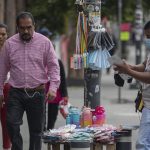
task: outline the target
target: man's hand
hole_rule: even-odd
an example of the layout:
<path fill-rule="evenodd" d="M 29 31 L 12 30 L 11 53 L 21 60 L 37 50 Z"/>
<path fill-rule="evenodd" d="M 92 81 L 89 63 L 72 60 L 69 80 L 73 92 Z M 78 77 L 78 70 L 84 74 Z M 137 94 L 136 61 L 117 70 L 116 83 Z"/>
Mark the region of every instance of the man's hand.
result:
<path fill-rule="evenodd" d="M 0 110 L 2 108 L 3 104 L 3 95 L 0 95 Z"/>
<path fill-rule="evenodd" d="M 56 96 L 56 92 L 50 90 L 47 92 L 46 99 L 49 101 L 55 100 L 54 99 Z"/>
<path fill-rule="evenodd" d="M 67 105 L 68 103 L 68 97 L 63 97 L 63 101 L 64 103 L 62 104 Z"/>

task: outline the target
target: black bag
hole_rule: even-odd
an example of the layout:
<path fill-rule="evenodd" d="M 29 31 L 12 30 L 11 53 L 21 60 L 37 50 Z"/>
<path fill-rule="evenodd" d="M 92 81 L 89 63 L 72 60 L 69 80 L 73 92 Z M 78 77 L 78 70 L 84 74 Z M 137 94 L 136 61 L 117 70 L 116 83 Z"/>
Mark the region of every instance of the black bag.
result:
<path fill-rule="evenodd" d="M 143 108 L 144 108 L 144 104 L 142 98 L 142 88 L 140 88 L 140 90 L 138 92 L 137 96 L 135 100 L 135 109 L 136 113 L 137 111 L 142 112 Z"/>

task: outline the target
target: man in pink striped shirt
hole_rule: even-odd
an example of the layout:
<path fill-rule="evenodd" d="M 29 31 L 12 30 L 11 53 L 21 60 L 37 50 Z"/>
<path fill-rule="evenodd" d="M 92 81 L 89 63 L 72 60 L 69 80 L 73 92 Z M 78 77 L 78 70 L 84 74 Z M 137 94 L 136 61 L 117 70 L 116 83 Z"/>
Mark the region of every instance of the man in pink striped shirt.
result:
<path fill-rule="evenodd" d="M 44 85 L 50 78 L 50 85 L 49 90 L 46 96 L 49 99 L 54 99 L 56 95 L 56 91 L 59 86 L 60 82 L 60 77 L 59 73 L 60 71 L 57 58 L 52 44 L 49 39 L 42 35 L 34 31 L 34 19 L 31 13 L 27 12 L 22 12 L 17 16 L 16 20 L 17 28 L 19 33 L 14 35 L 5 42 L 4 48 L 2 54 L 2 58 L 0 64 L 1 71 L 0 76 L 0 105 L 3 98 L 3 93 L 2 93 L 4 81 L 5 81 L 8 71 L 10 72 L 10 76 L 9 83 L 11 87 L 9 94 L 8 104 L 7 109 L 7 125 L 11 140 L 12 144 L 12 150 L 23 150 L 23 145 L 22 138 L 20 132 L 20 126 L 22 122 L 24 111 L 26 111 L 29 128 L 30 139 L 29 150 L 41 150 L 41 138 L 43 129 L 44 109 L 44 102 L 45 96 L 44 89 Z"/>

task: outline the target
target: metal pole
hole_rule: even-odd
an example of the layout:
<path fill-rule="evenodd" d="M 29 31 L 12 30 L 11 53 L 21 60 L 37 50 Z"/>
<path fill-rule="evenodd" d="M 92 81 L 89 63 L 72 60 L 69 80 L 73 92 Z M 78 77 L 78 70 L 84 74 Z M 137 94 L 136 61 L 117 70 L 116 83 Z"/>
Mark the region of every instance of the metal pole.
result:
<path fill-rule="evenodd" d="M 143 16 L 142 5 L 142 1 L 140 0 L 136 0 L 136 4 L 135 15 L 134 32 L 135 38 L 134 42 L 135 40 L 135 62 L 136 64 L 140 64 L 141 62 L 141 57 L 142 51 L 141 53 L 142 48 L 142 44 L 143 28 Z M 130 88 L 139 88 L 140 84 L 139 85 L 139 81 L 135 80 L 137 81 L 133 84 L 131 84 Z"/>
<path fill-rule="evenodd" d="M 101 70 L 93 70 L 89 68 L 85 69 L 84 70 L 84 105 L 92 108 L 93 109 L 97 106 L 101 105 L 100 104 L 100 91 L 101 75 Z M 93 6 L 95 5 L 99 5 L 97 6 L 101 7 L 101 3 L 99 2 L 98 1 L 93 3 L 92 0 L 90 2 Z M 89 23 L 88 21 L 88 27 L 90 27 Z M 100 12 L 97 14 L 100 15 Z M 90 30 L 90 28 L 87 29 Z M 101 9 L 100 10 L 101 12 Z"/>
<path fill-rule="evenodd" d="M 122 54 L 122 43 L 120 37 L 120 32 L 121 34 L 120 28 L 122 21 L 122 0 L 118 0 L 118 24 L 119 30 L 118 41 L 119 39 L 118 46 L 118 54 L 121 58 Z M 121 97 L 121 87 L 118 87 L 118 103 L 121 103 L 122 102 Z"/>
<path fill-rule="evenodd" d="M 101 75 L 101 71 L 97 70 L 93 70 L 89 68 L 87 69 L 85 69 L 84 72 L 84 84 L 85 82 L 84 87 L 84 105 L 87 106 L 88 106 L 94 109 L 96 106 L 100 105 L 100 89 L 101 91 L 100 87 Z"/>
<path fill-rule="evenodd" d="M 142 33 L 143 20 L 143 16 L 142 7 L 141 0 L 137 0 L 135 14 L 135 41 L 136 55 L 136 64 L 142 63 L 141 62 L 141 49 L 142 39 L 142 35 L 143 31 Z"/>

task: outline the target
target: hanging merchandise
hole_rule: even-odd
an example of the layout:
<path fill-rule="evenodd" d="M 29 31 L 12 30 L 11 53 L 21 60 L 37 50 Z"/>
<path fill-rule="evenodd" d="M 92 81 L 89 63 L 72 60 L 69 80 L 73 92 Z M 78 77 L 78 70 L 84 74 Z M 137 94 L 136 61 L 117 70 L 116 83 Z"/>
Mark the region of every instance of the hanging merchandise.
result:
<path fill-rule="evenodd" d="M 99 28 L 101 29 L 97 29 L 91 28 L 93 29 L 89 32 L 88 36 L 88 40 L 87 44 L 88 48 L 88 51 L 98 50 L 98 49 L 102 48 L 102 50 L 105 49 L 109 51 L 110 50 L 114 47 L 114 43 L 110 36 L 106 31 L 104 27 L 103 29 L 101 26 Z"/>
<path fill-rule="evenodd" d="M 108 61 L 107 62 L 108 57 L 111 57 L 108 51 L 106 50 L 102 50 L 101 49 L 91 52 L 89 52 L 88 59 L 88 64 L 89 68 L 93 69 L 94 70 L 98 70 L 110 67 L 110 65 Z"/>
<path fill-rule="evenodd" d="M 88 43 L 87 41 L 88 51 L 90 51 L 97 50 L 101 48 L 101 33 L 99 32 L 90 31 L 88 35 L 88 41 L 87 39 Z"/>
<path fill-rule="evenodd" d="M 100 31 L 95 31 L 94 28 L 90 32 L 88 36 L 88 41 L 87 46 L 88 44 L 88 50 L 89 54 L 88 59 L 89 60 L 88 63 L 89 68 L 93 69 L 94 70 L 98 70 L 108 68 L 110 67 L 110 63 L 108 62 L 108 58 L 112 56 L 110 55 L 109 50 L 111 50 L 113 48 L 114 44 L 111 38 L 105 30 L 104 28 L 98 29 L 96 29 Z"/>
<path fill-rule="evenodd" d="M 109 51 L 113 48 L 114 44 L 113 41 L 109 35 L 106 31 L 105 28 L 102 27 L 101 22 L 101 1 L 97 1 L 96 5 L 95 3 L 90 4 L 89 1 L 85 1 L 88 3 L 87 9 L 90 10 L 89 13 L 88 19 L 89 23 L 89 25 L 91 28 L 90 32 L 88 34 L 87 44 L 88 50 L 88 66 L 93 70 L 98 70 L 105 69 L 110 67 L 110 63 L 108 62 L 108 58 L 112 56 L 109 53 Z M 90 11 L 93 10 L 88 8 L 92 8 L 93 5 L 94 11 Z"/>
<path fill-rule="evenodd" d="M 87 20 L 84 14 L 82 13 L 84 12 L 79 12 L 77 24 L 76 42 L 76 46 L 75 55 L 74 53 L 72 58 L 71 56 L 70 63 L 71 68 L 76 69 L 80 69 L 89 67 L 87 65 L 88 54 L 87 51 Z"/>
<path fill-rule="evenodd" d="M 74 53 L 72 58 L 71 56 L 71 62 L 70 64 L 73 69 L 91 68 L 93 70 L 98 70 L 105 69 L 110 67 L 110 63 L 108 62 L 108 58 L 111 57 L 109 51 L 114 47 L 114 43 L 111 37 L 103 27 L 102 28 L 101 21 L 101 1 L 99 0 L 92 1 L 86 0 L 83 3 L 83 0 L 76 0 L 76 4 L 81 5 L 84 7 L 83 12 L 79 12 L 77 25 L 76 44 L 76 48 L 75 55 Z M 88 12 L 88 16 L 84 16 L 85 11 Z M 87 28 L 91 31 L 87 32 Z M 89 27 L 87 27 L 87 23 L 88 22 Z"/>

